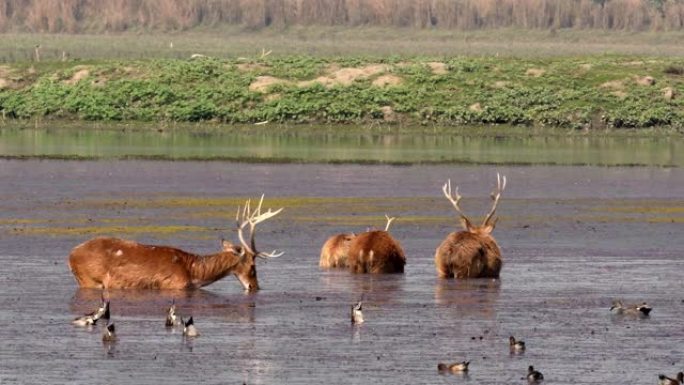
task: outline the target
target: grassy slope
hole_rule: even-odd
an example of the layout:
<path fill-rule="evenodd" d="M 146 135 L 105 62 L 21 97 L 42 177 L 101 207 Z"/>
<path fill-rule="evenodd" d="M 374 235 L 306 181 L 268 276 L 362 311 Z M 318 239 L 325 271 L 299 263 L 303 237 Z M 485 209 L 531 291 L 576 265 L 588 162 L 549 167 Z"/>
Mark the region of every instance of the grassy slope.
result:
<path fill-rule="evenodd" d="M 0 70 L 5 86 L 0 92 L 0 111 L 5 118 L 27 118 L 42 117 L 93 120 L 180 121 L 216 121 L 232 123 L 253 123 L 262 121 L 304 123 L 365 123 L 392 120 L 405 124 L 443 124 L 494 123 L 531 124 L 570 127 L 619 127 L 682 126 L 684 118 L 684 75 L 668 73 L 684 70 L 682 59 L 618 57 L 613 56 L 533 59 L 452 57 L 442 61 L 446 66 L 446 74 L 436 74 L 427 64 L 430 59 L 395 57 L 378 60 L 358 58 L 319 58 L 307 56 L 287 56 L 249 60 L 244 59 L 222 60 L 206 58 L 197 60 L 103 61 L 72 63 L 52 62 L 48 63 L 5 65 Z M 381 62 L 387 66 L 384 71 L 365 77 L 359 77 L 349 85 L 299 84 L 322 76 L 334 77 L 335 71 L 344 68 L 362 69 Z M 250 85 L 265 74 L 288 82 L 268 86 L 262 91 L 250 90 Z M 373 81 L 384 75 L 394 75 L 401 83 L 395 86 L 381 87 L 372 85 Z M 647 75 L 654 77 L 657 84 L 650 86 L 637 85 L 636 78 Z M 666 101 L 662 90 L 671 87 L 679 97 Z M 529 69 L 545 71 L 539 76 L 529 73 Z M 76 81 L 76 73 L 84 78 Z"/>
<path fill-rule="evenodd" d="M 592 31 L 524 31 L 510 30 L 465 32 L 451 31 L 414 31 L 379 29 L 296 28 L 251 32 L 231 28 L 223 30 L 195 30 L 181 34 L 103 35 L 2 35 L 0 48 L 0 82 L 0 113 L 6 118 L 60 118 L 103 121 L 217 121 L 233 123 L 277 122 L 374 123 L 392 119 L 401 124 L 433 124 L 500 123 L 549 125 L 567 127 L 616 127 L 682 126 L 684 111 L 684 76 L 675 72 L 684 69 L 682 33 L 632 34 Z M 321 76 L 332 76 L 337 68 L 359 68 L 378 63 L 386 65 L 385 71 L 360 78 L 348 85 L 297 84 Z M 265 74 L 286 81 L 259 92 L 248 87 Z M 400 85 L 379 88 L 371 83 L 386 74 L 399 78 Z M 446 64 L 446 74 L 436 74 L 426 63 L 434 61 Z M 657 79 L 654 86 L 639 86 L 634 79 L 648 75 Z M 41 44 L 41 63 L 31 62 L 36 42 Z M 217 59 L 187 60 L 193 52 L 206 54 Z M 677 96 L 672 100 L 663 99 L 663 88 L 671 87 Z M 270 56 L 258 58 L 262 48 L 274 50 Z M 545 70 L 540 77 L 526 72 L 530 69 Z M 60 62 L 62 52 L 69 53 L 70 61 Z M 76 81 L 75 73 L 84 78 Z"/>

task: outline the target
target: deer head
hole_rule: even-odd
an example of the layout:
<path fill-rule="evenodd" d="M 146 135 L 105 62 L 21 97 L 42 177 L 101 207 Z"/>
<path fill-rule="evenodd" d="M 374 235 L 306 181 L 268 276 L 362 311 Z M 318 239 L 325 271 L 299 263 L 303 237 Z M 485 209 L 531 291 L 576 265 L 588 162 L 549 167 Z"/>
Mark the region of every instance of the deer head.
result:
<path fill-rule="evenodd" d="M 275 250 L 269 253 L 261 252 L 257 250 L 255 242 L 255 235 L 256 225 L 279 214 L 284 208 L 281 208 L 275 211 L 269 210 L 263 213 L 261 211 L 264 195 L 262 195 L 256 208 L 252 211 L 250 200 L 247 200 L 243 208 L 238 207 L 236 217 L 237 231 L 241 246 L 237 246 L 227 241 L 223 241 L 223 247 L 224 251 L 230 251 L 238 255 L 241 259 L 240 263 L 236 266 L 233 272 L 246 290 L 251 291 L 255 291 L 259 289 L 255 264 L 257 256 L 266 259 L 280 257 L 283 253 L 279 253 Z M 246 241 L 245 236 L 243 232 L 245 228 L 249 228 L 249 242 Z"/>
<path fill-rule="evenodd" d="M 494 201 L 491 209 L 484 219 L 481 225 L 473 225 L 471 220 L 467 217 L 461 209 L 459 203 L 462 197 L 458 191 L 458 186 L 456 186 L 452 194 L 451 182 L 449 179 L 442 189 L 445 196 L 452 204 L 453 206 L 460 215 L 461 223 L 465 230 L 471 233 L 487 235 L 491 233 L 495 227 L 497 219 L 494 215 L 496 210 L 499 199 L 506 186 L 506 176 L 502 176 L 497 172 L 497 185 L 490 195 L 490 198 Z"/>

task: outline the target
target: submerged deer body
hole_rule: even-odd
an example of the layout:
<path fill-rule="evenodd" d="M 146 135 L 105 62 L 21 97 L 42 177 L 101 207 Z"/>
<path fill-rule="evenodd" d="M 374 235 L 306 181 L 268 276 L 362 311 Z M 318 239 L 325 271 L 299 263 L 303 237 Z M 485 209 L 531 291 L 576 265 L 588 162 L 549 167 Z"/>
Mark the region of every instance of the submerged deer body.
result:
<path fill-rule="evenodd" d="M 322 268 L 342 268 L 347 267 L 347 263 L 348 253 L 351 242 L 356 235 L 352 233 L 344 233 L 342 234 L 338 234 L 331 237 L 325 242 L 321 250 L 319 265 Z"/>
<path fill-rule="evenodd" d="M 357 273 L 403 273 L 406 262 L 406 258 L 403 250 L 398 242 L 388 232 L 391 222 L 396 218 L 391 218 L 387 216 L 387 224 L 385 230 L 374 230 L 365 232 L 358 235 L 351 240 L 349 247 L 347 262 L 350 271 Z"/>
<path fill-rule="evenodd" d="M 450 233 L 436 250 L 435 263 L 438 276 L 442 278 L 498 278 L 502 265 L 501 253 L 496 241 L 491 234 L 497 220 L 494 216 L 497 204 L 506 184 L 506 177 L 497 176 L 497 186 L 491 195 L 493 206 L 481 225 L 473 225 L 466 215 L 460 209 L 459 202 L 462 197 L 458 194 L 458 187 L 456 187 L 456 195 L 452 196 L 450 180 L 443 187 L 443 193 L 460 215 L 464 231 Z"/>
<path fill-rule="evenodd" d="M 222 250 L 218 253 L 202 256 L 171 247 L 140 244 L 132 241 L 106 237 L 95 238 L 75 247 L 69 257 L 69 266 L 79 285 L 85 288 L 120 289 L 134 288 L 141 289 L 193 289 L 208 285 L 230 274 L 234 274 L 246 290 L 255 291 L 259 289 L 256 270 L 256 257 L 268 258 L 283 255 L 275 252 L 268 253 L 258 252 L 255 245 L 255 225 L 278 214 L 282 209 L 261 213 L 262 197 L 257 208 L 251 212 L 249 200 L 241 214 L 238 207 L 237 224 L 238 234 L 242 246 L 237 246 L 227 241 L 222 242 Z M 246 226 L 250 226 L 250 243 L 245 241 L 242 231 Z"/>

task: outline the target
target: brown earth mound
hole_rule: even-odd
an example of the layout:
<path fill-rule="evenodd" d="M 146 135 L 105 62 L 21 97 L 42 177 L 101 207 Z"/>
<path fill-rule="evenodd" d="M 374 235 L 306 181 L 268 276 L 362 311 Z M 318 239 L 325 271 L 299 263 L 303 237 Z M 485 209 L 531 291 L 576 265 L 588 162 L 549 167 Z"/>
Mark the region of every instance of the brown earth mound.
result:
<path fill-rule="evenodd" d="M 249 86 L 249 90 L 254 92 L 267 93 L 269 88 L 274 85 L 279 84 L 289 84 L 290 82 L 286 80 L 270 76 L 258 76 Z"/>

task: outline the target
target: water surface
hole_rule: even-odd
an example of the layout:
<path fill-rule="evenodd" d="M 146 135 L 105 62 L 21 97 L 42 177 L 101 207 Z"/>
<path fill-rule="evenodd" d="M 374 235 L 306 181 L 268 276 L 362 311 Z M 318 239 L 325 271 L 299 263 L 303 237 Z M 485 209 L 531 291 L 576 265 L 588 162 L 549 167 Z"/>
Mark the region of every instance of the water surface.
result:
<path fill-rule="evenodd" d="M 260 162 L 357 163 L 422 164 L 427 163 L 553 165 L 657 166 L 661 167 L 684 166 L 684 138 L 679 136 L 581 135 L 571 132 L 553 131 L 539 132 L 532 128 L 510 128 L 510 135 L 504 127 L 490 130 L 484 128 L 458 129 L 436 128 L 432 131 L 426 128 L 404 131 L 377 128 L 360 131 L 350 126 L 328 127 L 267 127 L 246 126 L 230 129 L 213 129 L 201 126 L 177 128 L 133 129 L 123 126 L 119 129 L 102 127 L 33 129 L 6 128 L 0 131 L 0 153 L 6 158 L 120 158 L 220 160 L 234 160 Z"/>
<path fill-rule="evenodd" d="M 528 365 L 535 365 L 552 384 L 600 384 L 655 383 L 660 372 L 672 375 L 684 368 L 683 294 L 681 232 L 684 217 L 684 172 L 679 168 L 612 167 L 374 166 L 309 164 L 246 164 L 214 162 L 4 160 L 0 162 L 0 314 L 0 382 L 5 383 L 145 384 L 230 383 L 267 384 L 279 383 L 392 384 L 438 383 L 521 384 Z M 114 235 L 206 253 L 217 250 L 220 235 L 237 240 L 232 230 L 237 204 L 266 192 L 266 207 L 286 207 L 282 214 L 259 226 L 256 245 L 265 250 L 280 249 L 287 253 L 279 259 L 257 262 L 262 291 L 246 295 L 232 276 L 198 291 L 111 291 L 112 309 L 120 340 L 113 346 L 102 346 L 100 326 L 88 331 L 70 326 L 70 319 L 93 309 L 99 301 L 99 291 L 78 289 L 65 262 L 72 247 L 95 235 Z M 500 219 L 495 234 L 503 251 L 505 263 L 500 280 L 437 280 L 433 263 L 434 249 L 449 232 L 457 228 L 455 214 L 439 189 L 447 177 L 461 186 L 463 211 L 478 217 L 489 209 L 488 195 L 497 172 L 507 174 L 510 184 L 499 205 Z M 384 213 L 398 217 L 391 230 L 407 252 L 408 262 L 405 275 L 372 276 L 352 275 L 344 271 L 322 271 L 317 267 L 319 248 L 330 234 L 384 226 Z M 184 342 L 179 332 L 164 329 L 164 309 L 175 299 L 181 314 L 192 314 L 202 335 L 192 342 Z M 655 308 L 650 319 L 613 318 L 607 312 L 613 298 L 648 302 Z M 438 375 L 437 362 L 471 360 L 469 376 Z M 364 297 L 366 324 L 353 328 L 348 321 L 350 304 Z M 528 342 L 525 355 L 511 356 L 506 342 L 510 334 Z"/>

